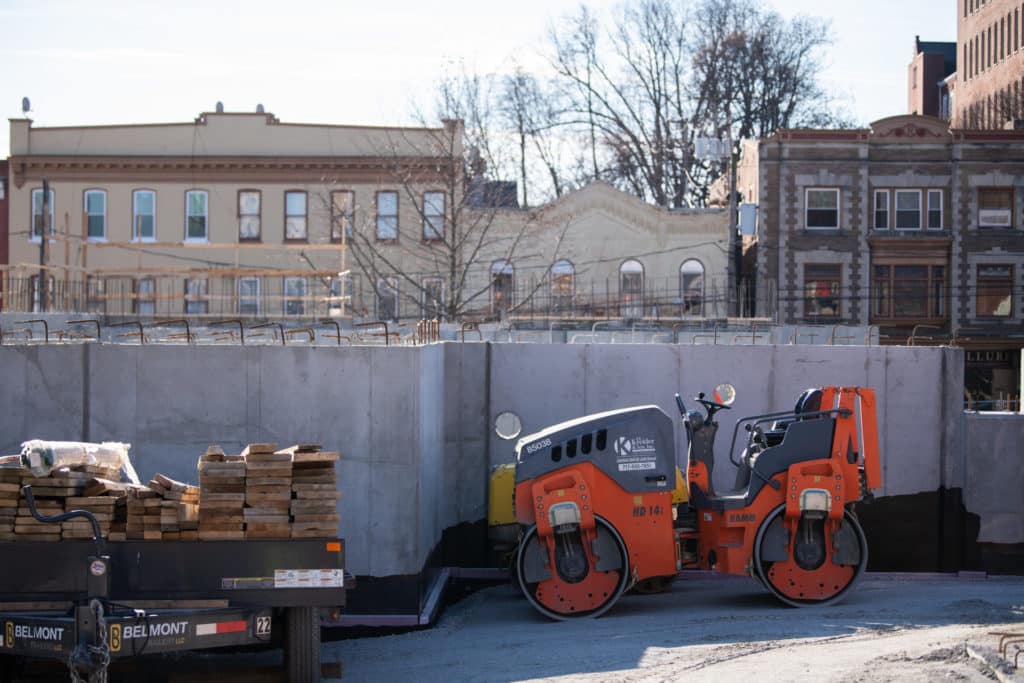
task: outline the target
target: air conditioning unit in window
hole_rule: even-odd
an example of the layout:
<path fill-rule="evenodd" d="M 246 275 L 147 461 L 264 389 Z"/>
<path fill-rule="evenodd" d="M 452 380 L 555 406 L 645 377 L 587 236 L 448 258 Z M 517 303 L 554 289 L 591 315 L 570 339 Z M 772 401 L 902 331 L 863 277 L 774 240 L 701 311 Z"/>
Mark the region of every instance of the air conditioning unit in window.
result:
<path fill-rule="evenodd" d="M 979 211 L 979 225 L 986 227 L 1011 227 L 1012 215 L 1012 211 L 1008 209 L 983 209 Z"/>

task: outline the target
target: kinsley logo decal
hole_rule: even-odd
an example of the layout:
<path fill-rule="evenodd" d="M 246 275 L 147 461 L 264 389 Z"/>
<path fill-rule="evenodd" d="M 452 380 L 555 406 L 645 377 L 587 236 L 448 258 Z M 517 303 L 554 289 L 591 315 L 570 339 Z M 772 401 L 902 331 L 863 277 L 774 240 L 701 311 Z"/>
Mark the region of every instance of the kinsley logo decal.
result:
<path fill-rule="evenodd" d="M 623 457 L 642 454 L 655 453 L 655 440 L 647 437 L 639 436 L 630 437 L 620 436 L 614 441 L 614 450 L 617 455 Z"/>

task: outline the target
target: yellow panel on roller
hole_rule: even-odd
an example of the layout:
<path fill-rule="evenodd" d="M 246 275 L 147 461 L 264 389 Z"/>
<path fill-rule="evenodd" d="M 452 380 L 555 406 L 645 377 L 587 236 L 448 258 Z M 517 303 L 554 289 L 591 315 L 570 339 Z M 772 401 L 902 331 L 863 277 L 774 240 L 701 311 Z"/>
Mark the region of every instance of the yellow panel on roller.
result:
<path fill-rule="evenodd" d="M 510 463 L 497 466 L 492 471 L 489 484 L 488 511 L 488 525 L 493 526 L 516 523 L 513 500 L 513 496 L 515 485 L 515 465 Z"/>
<path fill-rule="evenodd" d="M 689 498 L 689 492 L 686 478 L 677 466 L 676 468 L 676 482 L 672 494 L 672 504 L 675 504 L 688 502 Z"/>

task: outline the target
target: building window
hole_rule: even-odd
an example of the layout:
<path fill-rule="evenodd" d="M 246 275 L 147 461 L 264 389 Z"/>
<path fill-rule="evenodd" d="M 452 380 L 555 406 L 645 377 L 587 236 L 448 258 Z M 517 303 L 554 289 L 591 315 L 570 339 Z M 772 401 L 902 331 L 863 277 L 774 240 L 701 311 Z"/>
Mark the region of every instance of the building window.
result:
<path fill-rule="evenodd" d="M 930 190 L 927 192 L 928 206 L 928 216 L 927 227 L 931 230 L 939 230 L 943 229 L 943 194 L 942 190 Z"/>
<path fill-rule="evenodd" d="M 873 270 L 872 296 L 873 304 L 873 317 L 881 319 L 909 319 L 944 318 L 946 314 L 946 275 L 944 266 L 912 265 L 876 265 Z"/>
<path fill-rule="evenodd" d="M 423 240 L 443 240 L 445 236 L 445 192 L 424 192 L 423 197 Z"/>
<path fill-rule="evenodd" d="M 643 266 L 638 260 L 631 259 L 622 263 L 620 267 L 620 315 L 633 318 L 640 317 L 643 311 L 644 274 Z"/>
<path fill-rule="evenodd" d="M 492 314 L 501 315 L 508 312 L 514 304 L 515 271 L 512 263 L 505 260 L 499 260 L 492 263 L 491 268 L 491 306 Z"/>
<path fill-rule="evenodd" d="M 898 229 L 917 230 L 921 228 L 922 224 L 921 219 L 921 190 L 896 190 L 895 194 L 896 214 L 896 222 L 895 227 Z"/>
<path fill-rule="evenodd" d="M 55 285 L 56 287 L 55 277 L 51 275 L 47 278 L 45 298 L 47 304 L 45 308 L 41 304 L 42 293 L 39 286 L 40 280 L 38 275 L 32 275 L 30 278 L 30 284 L 32 307 L 33 313 L 43 312 L 52 308 L 53 303 L 56 299 Z"/>
<path fill-rule="evenodd" d="M 149 315 L 151 316 L 156 314 L 156 281 L 152 278 L 140 278 L 135 281 L 135 303 L 134 312 L 139 315 Z"/>
<path fill-rule="evenodd" d="M 257 190 L 239 190 L 238 198 L 239 240 L 259 240 L 261 236 L 261 192 Z"/>
<path fill-rule="evenodd" d="M 43 233 L 44 225 L 43 200 L 43 189 L 33 189 L 31 197 L 32 205 L 32 239 L 40 239 Z M 49 234 L 54 234 L 54 216 L 55 194 L 51 188 L 48 199 L 49 205 Z"/>
<path fill-rule="evenodd" d="M 87 237 L 91 240 L 102 240 L 106 239 L 106 192 L 102 190 L 87 190 L 84 194 L 84 206 L 87 218 Z"/>
<path fill-rule="evenodd" d="M 204 314 L 208 313 L 208 280 L 199 278 L 191 278 L 185 280 L 185 314 Z"/>
<path fill-rule="evenodd" d="M 305 315 L 306 312 L 305 303 L 308 292 L 308 283 L 305 277 L 286 277 L 284 280 L 284 311 L 285 315 Z"/>
<path fill-rule="evenodd" d="M 351 275 L 338 276 L 330 280 L 330 296 L 328 302 L 328 308 L 329 314 L 333 317 L 340 316 L 342 310 L 350 310 L 355 291 L 354 286 L 354 281 Z"/>
<path fill-rule="evenodd" d="M 977 293 L 976 304 L 977 318 L 1008 318 L 1013 317 L 1014 265 L 977 265 Z"/>
<path fill-rule="evenodd" d="M 399 317 L 398 282 L 397 277 L 387 277 L 378 279 L 377 286 L 376 306 L 377 320 L 397 321 Z"/>
<path fill-rule="evenodd" d="M 978 228 L 1011 228 L 1013 224 L 1013 204 L 1014 194 L 1012 188 L 980 188 L 978 192 Z"/>
<path fill-rule="evenodd" d="M 876 190 L 874 194 L 874 228 L 880 230 L 887 230 L 889 227 L 889 202 L 890 194 L 888 190 Z"/>
<path fill-rule="evenodd" d="M 242 315 L 259 315 L 260 311 L 260 277 L 243 277 L 238 279 L 237 289 L 238 305 L 238 313 Z"/>
<path fill-rule="evenodd" d="M 839 229 L 839 201 L 840 191 L 836 189 L 807 189 L 806 194 L 806 228 L 811 229 Z"/>
<path fill-rule="evenodd" d="M 376 195 L 376 238 L 381 241 L 398 240 L 398 193 L 394 191 L 379 191 Z"/>
<path fill-rule="evenodd" d="M 186 191 L 186 226 L 185 241 L 208 241 L 208 193 L 203 190 Z"/>
<path fill-rule="evenodd" d="M 444 279 L 437 277 L 433 277 L 424 279 L 422 285 L 422 314 L 425 319 L 435 319 L 439 320 L 443 318 L 445 297 Z"/>
<path fill-rule="evenodd" d="M 704 298 L 704 266 L 698 261 L 690 258 L 681 264 L 679 278 L 680 296 L 682 303 L 682 316 L 704 316 L 703 306 Z"/>
<path fill-rule="evenodd" d="M 354 220 L 354 191 L 332 191 L 331 196 L 331 241 L 336 242 L 351 239 Z"/>
<path fill-rule="evenodd" d="M 303 191 L 286 191 L 285 196 L 285 240 L 304 240 L 308 239 L 307 224 L 307 193 Z"/>
<path fill-rule="evenodd" d="M 833 319 L 841 317 L 841 282 L 842 268 L 841 264 L 804 264 L 804 317 L 817 319 L 824 318 Z"/>
<path fill-rule="evenodd" d="M 575 268 L 570 261 L 562 259 L 552 265 L 550 273 L 550 290 L 551 312 L 572 314 L 573 307 L 575 280 Z"/>
<path fill-rule="evenodd" d="M 149 190 L 135 190 L 133 194 L 133 208 L 132 229 L 133 239 L 141 241 L 152 241 L 156 239 L 155 230 L 155 214 L 156 192 Z"/>

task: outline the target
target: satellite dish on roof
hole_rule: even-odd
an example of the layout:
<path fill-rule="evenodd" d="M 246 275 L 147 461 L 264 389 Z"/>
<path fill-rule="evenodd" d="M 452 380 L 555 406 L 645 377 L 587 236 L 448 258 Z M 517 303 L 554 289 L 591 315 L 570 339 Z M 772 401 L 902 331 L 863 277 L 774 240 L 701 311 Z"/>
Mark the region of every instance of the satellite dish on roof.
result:
<path fill-rule="evenodd" d="M 30 101 L 29 97 L 22 97 L 22 110 L 23 114 L 27 114 L 31 110 Z"/>
<path fill-rule="evenodd" d="M 222 102 L 218 101 L 216 104 L 215 109 L 216 113 L 221 114 L 225 113 L 224 112 L 224 106 Z"/>
<path fill-rule="evenodd" d="M 257 104 L 256 108 L 256 112 L 261 114 L 265 113 L 265 110 L 263 104 Z"/>

